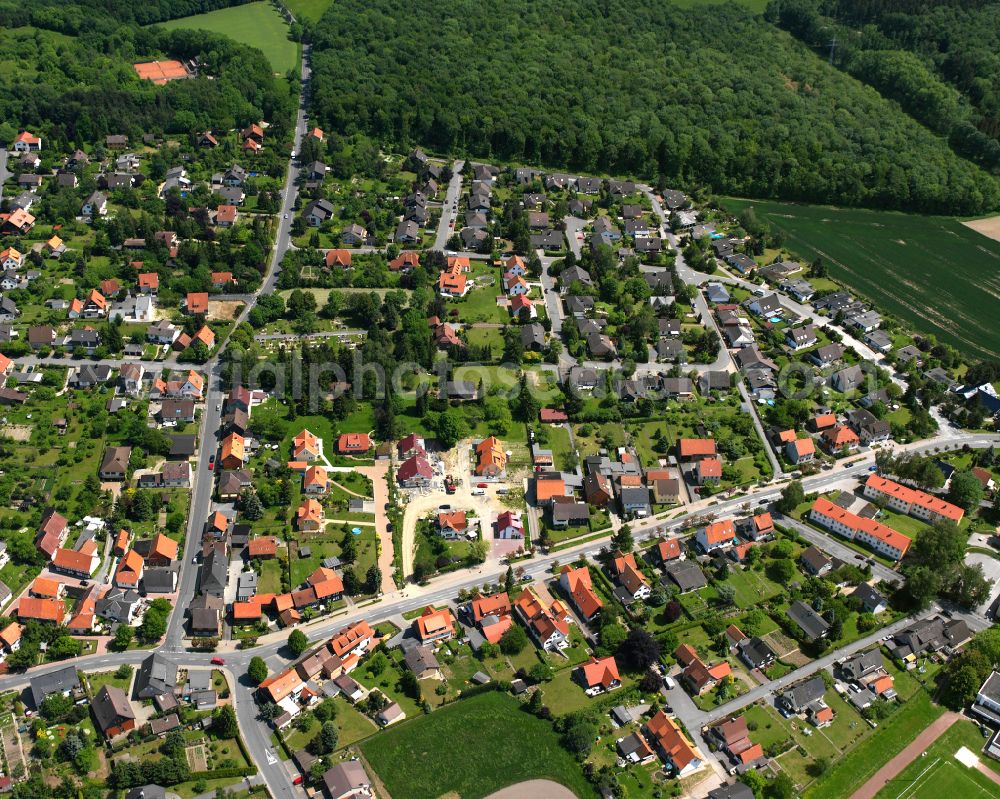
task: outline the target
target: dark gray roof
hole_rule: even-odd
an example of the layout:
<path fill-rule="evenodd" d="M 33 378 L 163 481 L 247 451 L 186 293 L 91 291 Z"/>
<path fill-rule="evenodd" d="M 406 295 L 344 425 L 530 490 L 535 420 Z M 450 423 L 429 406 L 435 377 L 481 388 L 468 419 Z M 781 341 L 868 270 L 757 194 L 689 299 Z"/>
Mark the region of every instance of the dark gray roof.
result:
<path fill-rule="evenodd" d="M 648 507 L 650 501 L 648 488 L 638 488 L 634 487 L 621 489 L 619 493 L 622 505 L 624 506 L 647 505 Z"/>
<path fill-rule="evenodd" d="M 787 612 L 788 617 L 799 627 L 808 638 L 813 640 L 824 636 L 829 629 L 830 624 L 811 608 L 799 600 L 791 604 Z"/>
<path fill-rule="evenodd" d="M 784 701 L 794 710 L 799 711 L 815 701 L 822 698 L 826 689 L 825 684 L 821 676 L 816 676 L 781 694 Z"/>
<path fill-rule="evenodd" d="M 558 502 L 553 505 L 552 512 L 553 520 L 569 522 L 576 521 L 583 521 L 589 519 L 589 508 L 585 503 L 573 502 Z"/>
<path fill-rule="evenodd" d="M 520 331 L 520 337 L 523 346 L 527 348 L 538 346 L 539 347 L 544 346 L 545 342 L 545 331 L 541 324 L 533 323 L 522 327 Z"/>
<path fill-rule="evenodd" d="M 860 583 L 850 595 L 860 600 L 866 609 L 871 610 L 880 605 L 888 603 L 886 598 L 876 589 L 867 583 Z"/>
<path fill-rule="evenodd" d="M 871 672 L 884 667 L 883 659 L 878 649 L 874 649 L 861 653 L 857 654 L 847 659 L 841 666 L 841 670 L 850 678 L 855 680 Z"/>
<path fill-rule="evenodd" d="M 228 560 L 225 555 L 214 548 L 205 559 L 202 565 L 199 576 L 201 593 L 222 595 L 226 586 L 228 578 Z"/>
<path fill-rule="evenodd" d="M 165 789 L 159 785 L 151 784 L 135 788 L 126 793 L 125 799 L 165 799 Z"/>
<path fill-rule="evenodd" d="M 707 579 L 698 564 L 692 561 L 683 560 L 669 562 L 665 567 L 666 574 L 684 593 L 707 585 Z"/>
<path fill-rule="evenodd" d="M 755 636 L 753 638 L 745 639 L 738 644 L 741 653 L 744 659 L 754 668 L 759 668 L 766 665 L 771 662 L 777 657 L 777 653 L 770 647 L 768 643 L 759 637 Z"/>
<path fill-rule="evenodd" d="M 156 695 L 171 692 L 176 688 L 178 667 L 176 663 L 159 653 L 154 652 L 143 661 L 136 676 L 134 692 L 139 699 L 149 699 Z"/>
<path fill-rule="evenodd" d="M 568 312 L 575 313 L 586 312 L 594 307 L 594 298 L 586 295 L 574 295 L 566 297 L 565 302 Z"/>
<path fill-rule="evenodd" d="M 134 607 L 141 599 L 137 591 L 112 588 L 102 599 L 96 600 L 95 611 L 98 616 L 120 622 L 127 622 Z"/>
<path fill-rule="evenodd" d="M 736 782 L 731 784 L 722 786 L 713 790 L 708 793 L 708 799 L 754 799 L 754 793 L 747 785 L 741 782 Z"/>
<path fill-rule="evenodd" d="M 35 706 L 39 707 L 44 699 L 50 694 L 74 691 L 81 687 L 75 666 L 65 666 L 50 672 L 35 676 L 30 679 L 30 689 Z"/>

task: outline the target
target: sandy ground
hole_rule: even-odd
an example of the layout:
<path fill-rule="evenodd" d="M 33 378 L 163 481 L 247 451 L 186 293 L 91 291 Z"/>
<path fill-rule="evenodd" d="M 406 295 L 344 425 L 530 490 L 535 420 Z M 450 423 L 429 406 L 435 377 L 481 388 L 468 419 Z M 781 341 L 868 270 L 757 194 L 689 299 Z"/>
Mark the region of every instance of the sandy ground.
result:
<path fill-rule="evenodd" d="M 963 222 L 964 225 L 987 237 L 1000 242 L 1000 215 L 992 217 Z"/>
<path fill-rule="evenodd" d="M 244 304 L 239 301 L 216 301 L 210 300 L 209 304 L 208 319 L 218 321 L 232 320 L 238 315 Z"/>
<path fill-rule="evenodd" d="M 385 594 L 391 593 L 396 588 L 393 576 L 394 551 L 392 534 L 388 530 L 388 517 L 385 507 L 389 497 L 387 481 L 389 466 L 389 461 L 378 461 L 372 466 L 357 467 L 357 471 L 372 480 L 376 520 L 375 524 L 380 545 L 378 559 L 378 565 L 381 572 L 382 582 L 381 591 Z"/>
<path fill-rule="evenodd" d="M 512 785 L 491 794 L 485 799 L 576 799 L 575 794 L 564 786 L 552 781 L 539 779 L 526 781 Z"/>
<path fill-rule="evenodd" d="M 16 442 L 24 442 L 29 440 L 33 429 L 29 426 L 23 425 L 8 425 L 0 429 L 0 434 Z"/>

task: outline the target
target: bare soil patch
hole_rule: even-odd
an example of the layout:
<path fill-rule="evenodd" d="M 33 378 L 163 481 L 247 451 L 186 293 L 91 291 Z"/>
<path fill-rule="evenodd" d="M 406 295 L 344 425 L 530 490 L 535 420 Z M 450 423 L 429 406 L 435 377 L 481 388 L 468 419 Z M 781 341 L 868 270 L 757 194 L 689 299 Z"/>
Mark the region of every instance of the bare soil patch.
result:
<path fill-rule="evenodd" d="M 1000 215 L 982 219 L 963 222 L 962 224 L 979 233 L 987 237 L 996 241 L 1000 241 Z"/>
<path fill-rule="evenodd" d="M 233 320 L 239 313 L 242 308 L 244 303 L 237 301 L 215 301 L 209 300 L 209 307 L 208 318 L 212 320 L 221 321 Z"/>
<path fill-rule="evenodd" d="M 17 442 L 24 442 L 29 440 L 32 430 L 32 426 L 22 425 L 8 425 L 0 428 L 0 435 Z"/>
<path fill-rule="evenodd" d="M 550 780 L 537 779 L 526 781 L 512 785 L 490 794 L 486 799 L 576 799 L 576 795 L 571 790 L 560 784 Z"/>

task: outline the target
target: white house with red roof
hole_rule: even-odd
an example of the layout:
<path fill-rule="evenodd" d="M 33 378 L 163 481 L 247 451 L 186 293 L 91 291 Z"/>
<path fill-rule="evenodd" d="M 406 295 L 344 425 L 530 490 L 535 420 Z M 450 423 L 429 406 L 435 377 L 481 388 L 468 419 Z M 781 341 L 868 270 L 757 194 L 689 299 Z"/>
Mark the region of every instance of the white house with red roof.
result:
<path fill-rule="evenodd" d="M 695 537 L 696 543 L 706 554 L 716 549 L 732 546 L 736 540 L 736 532 L 733 519 L 726 519 L 709 524 L 699 530 Z"/>

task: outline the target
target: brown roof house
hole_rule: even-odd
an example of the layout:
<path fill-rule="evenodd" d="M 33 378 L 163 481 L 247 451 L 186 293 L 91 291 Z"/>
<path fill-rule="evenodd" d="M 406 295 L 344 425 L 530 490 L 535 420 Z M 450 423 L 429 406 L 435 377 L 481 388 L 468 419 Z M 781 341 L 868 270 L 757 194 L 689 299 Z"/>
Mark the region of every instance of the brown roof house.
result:
<path fill-rule="evenodd" d="M 112 685 L 105 685 L 96 695 L 92 703 L 92 710 L 97 726 L 109 740 L 128 731 L 135 729 L 135 714 L 124 691 Z"/>
<path fill-rule="evenodd" d="M 124 447 L 110 447 L 106 450 L 99 469 L 99 476 L 102 480 L 115 481 L 122 481 L 126 479 L 132 447 L 122 446 Z"/>

